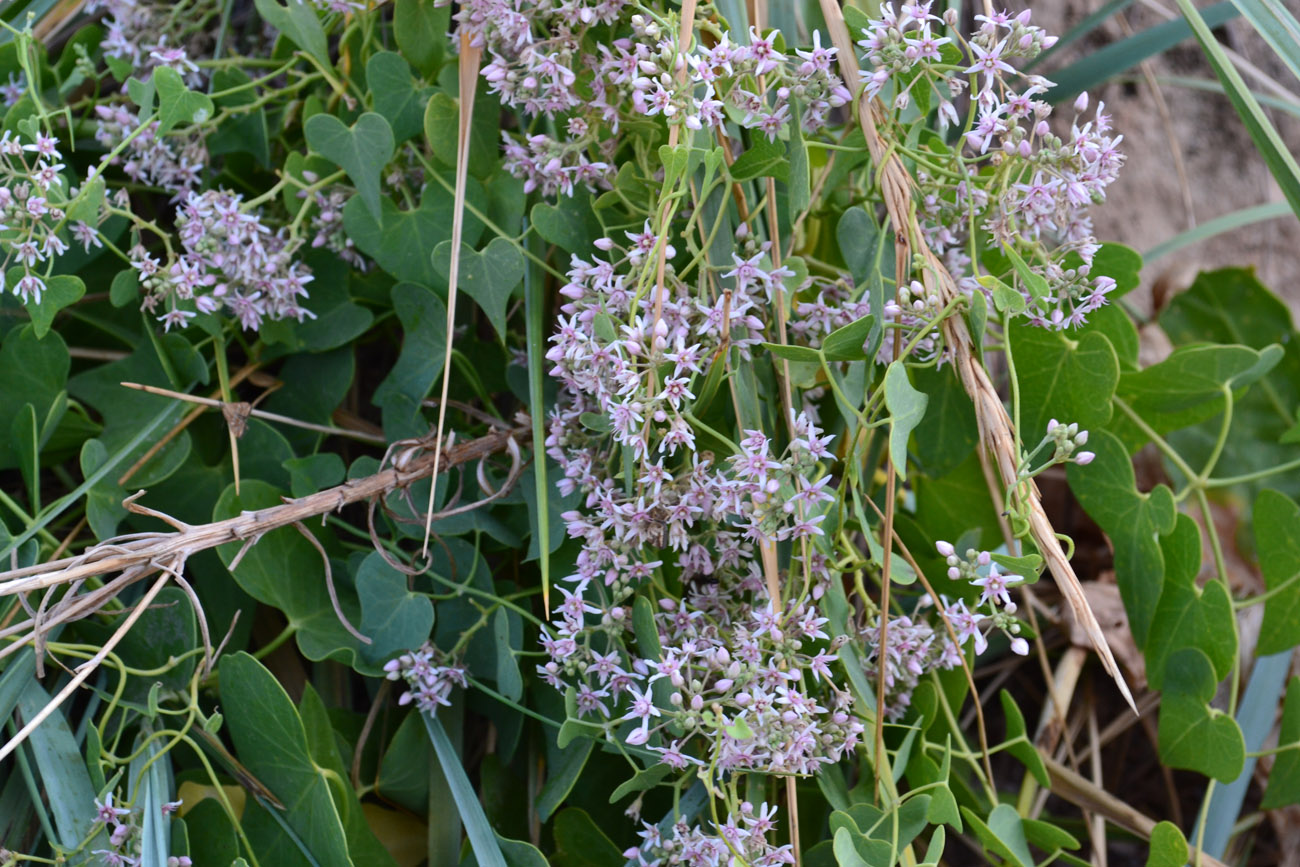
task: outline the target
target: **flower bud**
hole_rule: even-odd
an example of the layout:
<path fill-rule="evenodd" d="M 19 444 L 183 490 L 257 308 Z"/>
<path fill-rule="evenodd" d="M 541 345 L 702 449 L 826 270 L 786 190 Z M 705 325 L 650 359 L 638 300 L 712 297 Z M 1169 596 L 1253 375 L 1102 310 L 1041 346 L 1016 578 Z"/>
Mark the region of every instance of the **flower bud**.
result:
<path fill-rule="evenodd" d="M 935 543 L 936 548 L 941 555 L 945 557 L 953 556 L 955 550 L 952 544 L 946 541 L 939 540 Z"/>
<path fill-rule="evenodd" d="M 1017 637 L 1011 641 L 1010 648 L 1016 655 L 1025 656 L 1029 653 L 1029 646 L 1027 640 L 1021 637 Z"/>
<path fill-rule="evenodd" d="M 1079 113 L 1085 112 L 1089 104 L 1089 95 L 1085 90 L 1077 97 L 1074 103 L 1074 110 Z"/>
<path fill-rule="evenodd" d="M 1079 452 L 1075 459 L 1076 463 L 1082 466 L 1089 464 L 1095 459 L 1095 453 L 1088 451 Z"/>

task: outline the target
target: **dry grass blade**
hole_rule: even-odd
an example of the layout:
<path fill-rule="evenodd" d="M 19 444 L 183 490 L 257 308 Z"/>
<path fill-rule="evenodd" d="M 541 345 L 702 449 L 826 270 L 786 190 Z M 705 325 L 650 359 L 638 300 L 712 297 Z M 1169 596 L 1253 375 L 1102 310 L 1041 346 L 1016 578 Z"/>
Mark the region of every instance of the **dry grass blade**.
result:
<path fill-rule="evenodd" d="M 439 401 L 432 474 L 435 480 L 430 487 L 422 551 L 422 555 L 427 557 L 438 474 L 442 452 L 449 379 L 459 275 L 460 255 L 464 222 L 469 142 L 474 101 L 481 59 L 481 49 L 471 45 L 468 33 L 462 29 L 460 36 L 459 73 L 459 114 L 453 221 L 448 281 L 447 313 L 444 356 L 441 377 L 441 397 Z"/>
<path fill-rule="evenodd" d="M 923 260 L 922 280 L 944 305 L 957 296 L 956 285 L 943 263 L 919 240 L 923 237 L 912 206 L 913 180 L 900 159 L 888 149 L 878 129 L 875 112 L 881 110 L 879 102 L 863 94 L 852 41 L 842 13 L 834 0 L 819 1 L 838 54 L 841 72 L 851 92 L 859 94 L 856 105 L 858 118 L 880 180 L 880 188 L 894 232 L 899 263 L 911 263 L 914 254 Z M 974 404 L 981 444 L 993 454 L 1003 484 L 1010 486 L 1017 481 L 1018 452 L 1011 421 L 975 350 L 964 318 L 955 314 L 943 320 L 943 333 L 961 383 Z M 1065 601 L 1085 631 L 1108 672 L 1135 713 L 1136 709 L 1130 690 L 1087 601 L 1082 588 L 1043 509 L 1036 486 L 1030 483 L 1024 500 L 1031 536 L 1046 562 Z"/>
<path fill-rule="evenodd" d="M 32 732 L 70 696 L 94 671 L 126 634 L 151 603 L 170 578 L 170 574 L 164 572 L 148 590 L 130 613 L 92 658 L 79 666 L 77 672 L 58 694 L 35 716 L 26 722 L 0 750 L 0 762 L 22 744 Z"/>

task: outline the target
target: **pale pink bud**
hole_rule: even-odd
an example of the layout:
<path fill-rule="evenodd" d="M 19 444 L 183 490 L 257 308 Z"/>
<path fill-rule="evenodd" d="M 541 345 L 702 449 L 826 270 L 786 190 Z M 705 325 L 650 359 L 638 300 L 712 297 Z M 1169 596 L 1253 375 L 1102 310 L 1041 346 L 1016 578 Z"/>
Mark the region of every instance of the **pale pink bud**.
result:
<path fill-rule="evenodd" d="M 1089 104 L 1089 95 L 1085 90 L 1077 97 L 1074 103 L 1074 108 L 1076 112 L 1080 113 L 1085 112 Z"/>
<path fill-rule="evenodd" d="M 935 543 L 936 548 L 941 555 L 945 557 L 953 556 L 955 552 L 953 545 L 949 542 L 940 540 Z"/>
<path fill-rule="evenodd" d="M 1029 650 L 1028 642 L 1023 637 L 1017 637 L 1011 641 L 1010 647 L 1012 651 L 1018 655 L 1025 656 L 1028 654 Z"/>
<path fill-rule="evenodd" d="M 1075 459 L 1076 463 L 1082 466 L 1091 463 L 1095 458 L 1095 453 L 1089 451 L 1079 452 Z"/>

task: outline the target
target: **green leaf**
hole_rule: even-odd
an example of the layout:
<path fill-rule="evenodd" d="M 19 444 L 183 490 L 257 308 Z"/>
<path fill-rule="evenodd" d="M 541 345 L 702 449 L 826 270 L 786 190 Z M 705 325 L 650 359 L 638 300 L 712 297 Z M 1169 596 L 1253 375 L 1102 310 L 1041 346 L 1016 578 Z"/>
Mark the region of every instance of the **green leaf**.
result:
<path fill-rule="evenodd" d="M 123 638 L 115 651 L 126 665 L 143 670 L 159 669 L 198 646 L 196 614 L 188 595 L 178 587 L 166 587 L 158 593 L 153 604 L 143 612 L 133 628 Z M 165 689 L 184 691 L 197 664 L 197 659 L 192 655 L 166 672 L 146 678 L 129 678 L 123 696 L 130 701 L 143 702 L 153 683 L 161 683 Z M 103 637 L 96 640 L 106 639 L 112 632 L 112 626 L 103 626 Z"/>
<path fill-rule="evenodd" d="M 1045 432 L 1049 420 L 1054 418 L 1064 423 L 1077 423 L 1081 429 L 1092 431 L 1110 421 L 1112 410 L 1111 400 L 1120 378 L 1120 366 L 1114 349 L 1106 336 L 1093 332 L 1074 340 L 1064 332 L 1017 323 L 1007 325 L 1007 337 L 1011 343 L 1019 385 L 1022 436 L 1027 446 L 1032 447 Z"/>
<path fill-rule="evenodd" d="M 450 6 L 437 5 L 434 0 L 396 0 L 394 8 L 393 33 L 399 49 L 409 62 L 427 79 L 431 80 L 436 76 L 444 55 L 450 21 Z"/>
<path fill-rule="evenodd" d="M 1030 771 L 1042 787 L 1050 787 L 1050 782 L 1044 762 L 1036 747 L 1028 738 L 1024 718 L 1010 693 L 1005 690 L 1000 690 L 1000 698 L 1006 721 L 1006 737 L 1004 741 L 1007 751 L 1018 759 Z"/>
<path fill-rule="evenodd" d="M 253 109 L 245 109 L 225 118 L 209 135 L 205 142 L 210 155 L 216 156 L 231 153 L 249 153 L 262 167 L 269 167 L 270 159 L 269 130 L 265 108 L 260 105 Z M 213 72 L 212 83 L 213 93 L 243 87 L 247 88 L 226 95 L 212 98 L 216 108 L 236 108 L 257 102 L 257 90 L 248 86 L 252 80 L 248 74 L 236 67 L 222 67 Z M 296 194 L 298 188 L 290 186 L 288 190 Z M 317 286 L 313 285 L 312 296 L 314 301 Z"/>
<path fill-rule="evenodd" d="M 763 346 L 775 356 L 793 362 L 820 364 L 822 357 L 820 351 L 809 347 L 771 343 L 764 343 Z"/>
<path fill-rule="evenodd" d="M 350 859 L 353 864 L 364 864 L 371 867 L 397 867 L 396 863 L 370 826 L 357 794 L 350 782 L 340 752 L 340 739 L 331 721 L 330 713 L 315 688 L 309 683 L 305 686 L 298 710 L 306 734 L 308 749 L 313 762 L 329 784 L 336 808 L 341 812 Z"/>
<path fill-rule="evenodd" d="M 535 804 L 539 818 L 543 823 L 548 820 L 573 789 L 595 745 L 595 740 L 586 736 L 575 743 L 571 743 L 562 751 L 560 760 L 549 768 L 546 781 L 537 798 Z"/>
<path fill-rule="evenodd" d="M 1199 42 L 1205 57 L 1224 86 L 1225 92 L 1245 126 L 1259 154 L 1263 159 L 1296 215 L 1300 217 L 1300 165 L 1272 123 L 1211 31 L 1212 26 L 1202 15 L 1189 0 L 1176 0 L 1178 7 Z"/>
<path fill-rule="evenodd" d="M 506 698 L 518 702 L 523 697 L 523 683 L 516 654 L 520 649 L 513 633 L 521 633 L 521 629 L 511 630 L 511 612 L 504 608 L 499 608 L 493 618 L 493 634 L 496 645 L 497 671 L 496 679 L 498 689 Z"/>
<path fill-rule="evenodd" d="M 1189 858 L 1189 850 L 1187 842 L 1179 828 L 1170 821 L 1160 821 L 1152 830 L 1150 837 L 1149 852 L 1145 867 L 1184 867 Z"/>
<path fill-rule="evenodd" d="M 145 82 L 133 77 L 126 81 L 128 97 L 139 107 L 141 116 L 148 115 L 153 112 L 153 105 L 155 97 L 155 87 L 152 77 Z"/>
<path fill-rule="evenodd" d="M 0 370 L 5 372 L 0 378 L 0 418 L 11 419 L 27 404 L 32 404 L 37 418 L 45 418 L 65 388 L 70 367 L 70 357 L 62 337 L 56 332 L 46 335 L 44 340 L 38 337 L 34 325 L 18 325 L 9 330 L 0 346 Z M 0 437 L 0 467 L 15 467 L 17 455 L 14 445 L 8 437 Z"/>
<path fill-rule="evenodd" d="M 849 361 L 868 360 L 875 354 L 867 352 L 866 344 L 875 321 L 873 316 L 867 315 L 830 333 L 822 342 L 821 352 L 828 361 Z"/>
<path fill-rule="evenodd" d="M 977 278 L 981 286 L 991 291 L 995 309 L 1005 314 L 1016 315 L 1023 312 L 1028 307 L 1023 294 L 992 275 L 982 275 Z"/>
<path fill-rule="evenodd" d="M 1282 358 L 1282 350 L 1261 352 L 1245 346 L 1203 344 L 1180 347 L 1163 361 L 1137 372 L 1124 372 L 1115 392 L 1155 430 L 1161 433 L 1186 427 L 1212 417 L 1220 412 L 1224 402 L 1224 388 L 1240 388 L 1258 379 Z"/>
<path fill-rule="evenodd" d="M 1260 808 L 1264 811 L 1300 803 L 1300 677 L 1291 678 L 1286 691 L 1278 740 L 1279 746 L 1284 748 L 1278 754 L 1269 775 L 1269 781 Z"/>
<path fill-rule="evenodd" d="M 553 825 L 556 845 L 555 861 L 558 867 L 621 867 L 625 860 L 619 849 L 585 811 L 577 808 L 567 808 L 558 814 Z"/>
<path fill-rule="evenodd" d="M 867 277 L 876 255 L 878 243 L 879 229 L 870 215 L 860 206 L 853 206 L 843 213 L 836 226 L 836 238 L 840 252 L 856 284 L 861 284 Z"/>
<path fill-rule="evenodd" d="M 391 440 L 404 435 L 409 431 L 423 427 L 423 423 L 418 421 L 421 402 L 441 376 L 446 340 L 446 311 L 442 301 L 433 291 L 411 283 L 400 283 L 392 289 L 393 307 L 404 333 L 401 353 L 394 367 L 376 389 L 372 401 L 385 409 L 384 427 Z M 402 422 L 395 430 L 392 425 L 400 413 Z"/>
<path fill-rule="evenodd" d="M 287 693 L 271 673 L 249 654 L 241 652 L 221 658 L 219 674 L 222 705 L 229 711 L 225 719 L 239 759 L 285 806 L 282 817 L 321 867 L 351 864 L 342 820 L 332 798 L 328 781 L 311 757 L 304 725 Z M 251 801 L 243 824 L 261 859 L 274 863 L 298 863 L 296 844 L 266 815 L 266 808 Z"/>
<path fill-rule="evenodd" d="M 651 789 L 658 785 L 671 773 L 672 768 L 660 762 L 652 765 L 648 768 L 636 771 L 633 777 L 619 785 L 610 796 L 609 803 L 613 804 L 632 793 L 644 791 Z"/>
<path fill-rule="evenodd" d="M 846 827 L 842 826 L 835 830 L 833 838 L 833 850 L 838 867 L 868 867 L 868 863 L 860 856 L 853 841 L 852 832 Z"/>
<path fill-rule="evenodd" d="M 459 267 L 459 289 L 474 299 L 485 313 L 499 336 L 504 339 L 506 335 L 506 308 L 515 287 L 519 285 L 524 276 L 525 262 L 515 243 L 505 238 L 496 237 L 480 252 L 462 243 Z M 450 241 L 445 241 L 435 248 L 432 255 L 434 267 L 445 279 L 449 279 L 451 247 Z"/>
<path fill-rule="evenodd" d="M 677 183 L 686 172 L 690 159 L 690 147 L 686 144 L 679 144 L 674 146 L 661 145 L 658 150 L 659 158 L 664 170 L 664 179 L 661 188 L 666 192 L 674 190 Z"/>
<path fill-rule="evenodd" d="M 430 90 L 418 90 L 409 65 L 403 57 L 395 52 L 382 51 L 372 55 L 366 66 L 366 82 L 373 101 L 374 110 L 383 116 L 389 123 L 395 142 L 399 144 L 420 133 L 423 127 L 426 101 L 429 97 Z"/>
<path fill-rule="evenodd" d="M 1173 495 L 1168 487 L 1161 484 L 1148 493 L 1138 493 L 1133 467 L 1128 452 L 1118 438 L 1106 430 L 1092 431 L 1088 446 L 1097 457 L 1085 467 L 1072 463 L 1066 467 L 1070 487 L 1085 510 L 1109 536 L 1114 547 L 1116 578 L 1134 637 L 1140 647 L 1145 646 L 1163 588 L 1164 560 L 1157 537 L 1173 530 L 1177 513 Z"/>
<path fill-rule="evenodd" d="M 328 68 L 332 66 L 325 34 L 313 4 L 287 0 L 284 6 L 277 0 L 255 0 L 255 6 L 260 17 L 300 48 L 308 52 Z"/>
<path fill-rule="evenodd" d="M 1282 439 L 1295 420 L 1295 408 L 1300 405 L 1300 343 L 1288 307 L 1257 280 L 1252 270 L 1236 268 L 1201 273 L 1187 291 L 1176 295 L 1160 318 L 1161 326 L 1178 347 L 1207 341 L 1244 345 L 1260 350 L 1277 343 L 1285 347 L 1284 357 L 1271 372 L 1234 401 L 1233 424 L 1214 472 L 1224 478 L 1263 471 L 1294 458 L 1295 450 Z M 1217 442 L 1220 424 L 1217 419 L 1173 435 L 1170 440 L 1193 467 L 1206 464 Z M 1300 496 L 1300 474 L 1273 475 L 1238 486 L 1241 497 L 1249 499 L 1263 487 L 1274 487 L 1294 498 Z"/>
<path fill-rule="evenodd" d="M 592 207 L 589 194 L 580 188 L 572 197 L 561 197 L 554 205 L 543 202 L 534 205 L 530 213 L 530 222 L 538 234 L 546 241 L 557 246 L 570 253 L 587 256 L 593 243 L 604 235 L 604 230 Z"/>
<path fill-rule="evenodd" d="M 730 165 L 729 174 L 734 181 L 743 181 L 759 177 L 771 177 L 784 182 L 789 179 L 789 164 L 786 159 L 785 148 L 781 143 L 771 141 L 764 135 L 755 133 L 755 139 L 749 148 Z"/>
<path fill-rule="evenodd" d="M 267 533 L 247 551 L 231 575 L 243 590 L 259 601 L 278 608 L 296 630 L 295 639 L 303 654 L 313 660 L 332 659 L 351 664 L 362 672 L 374 675 L 381 671 L 379 666 L 366 663 L 359 655 L 360 644 L 339 621 L 326 586 L 321 555 L 294 527 L 284 527 Z M 213 521 L 234 517 L 241 513 L 281 505 L 282 492 L 253 476 L 243 481 L 240 494 L 235 496 L 233 483 L 222 493 L 212 513 Z M 351 588 L 340 582 L 336 575 L 335 582 L 341 608 L 352 624 L 358 623 L 358 606 Z M 243 546 L 236 541 L 217 548 L 220 559 L 228 567 Z"/>
<path fill-rule="evenodd" d="M 1245 763 L 1245 744 L 1241 730 L 1235 720 L 1208 704 L 1215 694 L 1216 682 L 1211 662 L 1200 649 L 1183 648 L 1170 656 L 1165 675 L 1165 688 L 1159 713 L 1158 746 L 1162 762 L 1171 767 L 1196 771 L 1226 783 L 1236 780 Z"/>
<path fill-rule="evenodd" d="M 110 302 L 115 307 L 123 307 L 138 299 L 140 286 L 137 272 L 133 269 L 128 268 L 119 272 L 113 279 L 110 289 Z"/>
<path fill-rule="evenodd" d="M 355 582 L 362 613 L 360 631 L 373 642 L 360 648 L 363 658 L 376 663 L 385 661 L 395 653 L 418 648 L 431 636 L 434 620 L 434 608 L 428 596 L 407 590 L 407 576 L 390 567 L 379 552 L 371 552 L 362 561 L 356 573 Z"/>
<path fill-rule="evenodd" d="M 431 260 L 431 252 L 441 241 L 450 240 L 455 200 L 434 182 L 424 189 L 418 208 L 402 211 L 386 196 L 379 200 L 380 213 L 377 220 L 363 201 L 355 197 L 343 208 L 344 229 L 360 251 L 376 261 L 381 268 L 398 281 L 417 283 L 430 288 L 441 285 L 442 281 Z M 481 184 L 468 178 L 465 200 L 481 212 L 487 207 L 487 199 Z M 484 227 L 471 213 L 466 212 L 462 243 L 475 244 Z"/>
<path fill-rule="evenodd" d="M 789 219 L 792 225 L 804 211 L 808 209 L 811 202 L 811 190 L 810 165 L 807 147 L 803 139 L 801 117 L 796 109 L 796 116 L 792 118 L 789 128 L 790 132 L 787 144 L 787 159 L 789 166 L 789 182 L 787 202 Z"/>
<path fill-rule="evenodd" d="M 79 277 L 64 274 L 52 276 L 44 280 L 46 287 L 38 302 L 33 298 L 27 300 L 24 304 L 30 316 L 35 335 L 39 339 L 49 333 L 55 316 L 58 311 L 73 304 L 85 295 L 85 285 Z M 14 285 L 23 275 L 22 268 L 11 268 L 8 277 L 9 285 Z"/>
<path fill-rule="evenodd" d="M 1035 862 L 1030 854 L 1020 817 L 1015 808 L 1007 804 L 998 804 L 988 816 L 987 822 L 971 809 L 963 806 L 962 813 L 971 826 L 983 847 L 996 854 L 1015 867 L 1034 867 Z"/>
<path fill-rule="evenodd" d="M 1023 287 L 1036 302 L 1044 302 L 1050 293 L 1050 288 L 1045 277 L 1032 269 L 1012 246 L 1003 242 L 1002 249 L 1010 261 L 1020 280 Z"/>
<path fill-rule="evenodd" d="M 889 366 L 884 377 L 885 401 L 891 417 L 889 443 L 890 455 L 895 469 L 901 479 L 906 480 L 907 443 L 912 431 L 919 425 L 925 414 L 928 399 L 925 394 L 916 390 L 908 379 L 907 370 L 900 361 L 894 361 Z"/>
<path fill-rule="evenodd" d="M 468 154 L 468 173 L 477 178 L 486 178 L 498 166 L 500 149 L 500 106 L 496 97 L 488 92 L 485 85 L 481 84 L 476 92 L 472 113 Z M 459 100 L 444 91 L 436 91 L 424 109 L 423 128 L 433 154 L 441 163 L 453 169 L 456 165 L 459 124 Z"/>
<path fill-rule="evenodd" d="M 1160 540 L 1165 566 L 1165 581 L 1148 640 L 1144 648 L 1148 681 L 1154 689 L 1162 689 L 1168 659 L 1175 651 L 1188 647 L 1200 648 L 1211 662 L 1217 680 L 1221 680 L 1229 674 L 1237 652 L 1237 638 L 1231 597 L 1221 581 L 1209 580 L 1202 589 L 1195 584 L 1202 560 L 1202 541 L 1198 524 L 1186 514 L 1179 514 L 1173 532 Z"/>
<path fill-rule="evenodd" d="M 946 366 L 941 368 L 921 368 L 913 370 L 913 379 L 916 387 L 927 395 L 929 421 L 925 427 L 923 436 L 917 436 L 914 445 L 917 458 L 927 476 L 940 477 L 950 472 L 962 463 L 972 452 L 978 440 L 977 428 L 973 404 L 953 370 Z"/>
<path fill-rule="evenodd" d="M 1140 283 L 1140 273 L 1144 263 L 1143 256 L 1134 249 L 1125 245 L 1113 242 L 1108 242 L 1101 245 L 1094 255 L 1089 272 L 1089 277 L 1108 276 L 1116 281 L 1116 285 L 1108 297 L 1113 300 L 1136 288 Z"/>
<path fill-rule="evenodd" d="M 455 749 L 438 719 L 431 714 L 421 713 L 426 729 L 451 792 L 461 820 L 465 827 L 472 849 L 480 867 L 507 867 L 495 833 L 488 822 L 473 786 L 467 776 Z"/>
<path fill-rule="evenodd" d="M 1284 495 L 1271 489 L 1264 489 L 1256 499 L 1253 510 L 1254 532 L 1261 570 L 1267 587 L 1267 595 L 1256 653 L 1261 657 L 1289 650 L 1300 642 L 1300 506 Z"/>
<path fill-rule="evenodd" d="M 304 133 L 308 143 L 314 152 L 332 161 L 345 170 L 373 219 L 381 222 L 385 215 L 381 206 L 380 178 L 383 170 L 394 154 L 395 142 L 393 130 L 383 116 L 374 112 L 365 112 L 350 128 L 333 115 L 320 114 L 310 117 L 304 125 Z"/>
<path fill-rule="evenodd" d="M 157 91 L 159 106 L 157 135 L 161 136 L 178 126 L 203 123 L 213 115 L 214 107 L 212 99 L 205 94 L 189 91 L 179 73 L 169 67 L 159 66 L 153 72 L 152 81 Z"/>
<path fill-rule="evenodd" d="M 345 468 L 341 457 L 334 452 L 323 452 L 316 454 L 288 460 L 282 464 L 290 476 L 291 494 L 296 498 L 301 498 L 338 484 L 344 480 Z"/>

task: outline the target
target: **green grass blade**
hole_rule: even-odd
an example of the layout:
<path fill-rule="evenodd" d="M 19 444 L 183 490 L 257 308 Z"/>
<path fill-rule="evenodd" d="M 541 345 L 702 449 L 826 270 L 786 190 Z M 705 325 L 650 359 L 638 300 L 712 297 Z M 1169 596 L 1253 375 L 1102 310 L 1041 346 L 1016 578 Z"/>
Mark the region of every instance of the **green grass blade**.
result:
<path fill-rule="evenodd" d="M 1186 20 L 1172 20 L 1147 29 L 1091 53 L 1062 69 L 1047 75 L 1058 85 L 1047 94 L 1052 102 L 1062 102 L 1105 81 L 1125 72 L 1148 58 L 1168 50 L 1194 34 Z M 1208 28 L 1218 26 L 1238 16 L 1238 10 L 1231 0 L 1223 0 L 1203 11 L 1203 20 Z"/>
<path fill-rule="evenodd" d="M 95 484 L 131 455 L 136 448 L 145 441 L 165 422 L 174 421 L 181 413 L 183 407 L 180 402 L 173 401 L 140 429 L 132 439 L 113 454 L 88 478 L 78 487 L 47 507 L 32 525 L 4 545 L 0 552 L 0 561 L 7 562 L 10 553 L 44 529 L 56 518 L 93 488 Z"/>
<path fill-rule="evenodd" d="M 1143 255 L 1144 262 L 1148 264 L 1171 253 L 1226 232 L 1267 220 L 1291 215 L 1291 206 L 1285 202 L 1273 202 L 1238 210 L 1206 222 L 1165 241 L 1152 248 Z"/>
<path fill-rule="evenodd" d="M 1293 211 L 1300 217 L 1300 167 L 1255 99 L 1211 32 L 1211 26 L 1189 0 L 1176 0 L 1178 6 L 1201 46 L 1203 51 L 1246 127 L 1257 149 L 1281 188 Z"/>
<path fill-rule="evenodd" d="M 474 788 L 467 776 L 451 742 L 438 719 L 430 713 L 422 712 L 422 718 L 440 764 L 445 775 L 475 856 L 480 867 L 506 867 L 506 863 L 499 846 L 495 832 L 489 823 Z"/>
<path fill-rule="evenodd" d="M 1234 0 L 1235 5 L 1277 55 L 1296 77 L 1300 80 L 1300 24 L 1292 13 L 1287 10 L 1279 0 Z"/>
<path fill-rule="evenodd" d="M 1055 45 L 1026 65 L 1026 72 L 1042 63 L 1047 62 L 1063 51 L 1067 47 L 1095 30 L 1111 17 L 1132 5 L 1133 0 L 1111 0 L 1086 17 L 1059 38 Z"/>
<path fill-rule="evenodd" d="M 1226 96 L 1226 91 L 1222 84 L 1216 79 L 1181 76 L 1156 76 L 1155 81 L 1159 84 L 1215 93 Z M 1300 119 L 1300 103 L 1256 91 L 1251 91 L 1257 101 L 1262 105 L 1282 111 Z M 1125 76 L 1119 80 L 1137 82 L 1142 80 L 1140 76 Z"/>
<path fill-rule="evenodd" d="M 546 433 L 545 428 L 546 418 L 543 386 L 546 345 L 544 275 L 535 272 L 541 270 L 531 263 L 525 270 L 525 307 L 529 400 L 529 411 L 532 423 L 534 480 L 536 488 L 536 526 L 533 530 L 539 543 L 537 548 L 543 593 L 544 607 L 549 617 L 549 557 L 550 545 L 548 495 L 545 446 Z"/>

